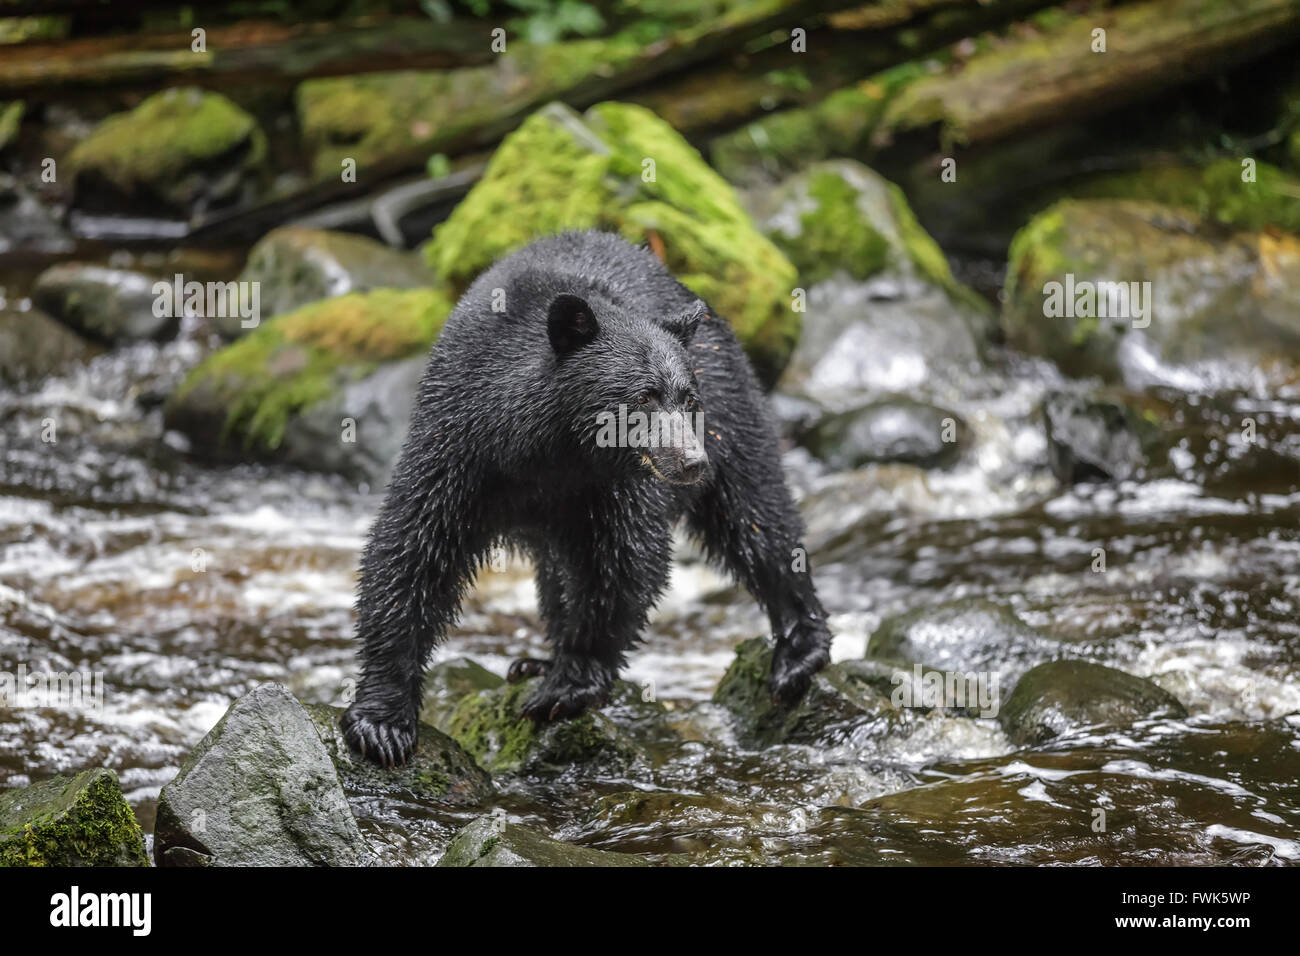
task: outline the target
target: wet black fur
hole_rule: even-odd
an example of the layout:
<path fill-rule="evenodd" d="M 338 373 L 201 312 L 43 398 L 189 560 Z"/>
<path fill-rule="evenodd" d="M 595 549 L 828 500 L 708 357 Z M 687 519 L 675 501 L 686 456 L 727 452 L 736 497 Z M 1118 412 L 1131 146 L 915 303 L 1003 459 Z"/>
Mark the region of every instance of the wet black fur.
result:
<path fill-rule="evenodd" d="M 610 235 L 592 232 L 548 237 L 504 259 L 478 278 L 453 310 L 435 346 L 417 396 L 408 435 L 363 556 L 358 597 L 361 685 L 342 722 L 348 741 L 372 760 L 390 765 L 404 761 L 413 749 L 426 660 L 456 619 L 462 597 L 495 544 L 520 549 L 535 561 L 539 607 L 554 656 L 524 712 L 539 720 L 571 716 L 604 699 L 669 578 L 672 523 L 682 516 L 711 559 L 731 572 L 766 609 L 777 644 L 770 686 L 780 701 L 795 702 L 828 659 L 830 635 L 808 571 L 792 571 L 803 528 L 784 482 L 776 434 L 757 380 L 726 321 L 714 316 L 649 253 Z M 694 484 L 670 484 L 648 467 L 637 449 L 598 448 L 595 441 L 597 412 L 621 405 L 668 410 L 703 409 L 708 463 Z M 493 289 L 505 290 L 505 312 L 492 312 Z M 659 396 L 637 406 L 638 396 Z"/>

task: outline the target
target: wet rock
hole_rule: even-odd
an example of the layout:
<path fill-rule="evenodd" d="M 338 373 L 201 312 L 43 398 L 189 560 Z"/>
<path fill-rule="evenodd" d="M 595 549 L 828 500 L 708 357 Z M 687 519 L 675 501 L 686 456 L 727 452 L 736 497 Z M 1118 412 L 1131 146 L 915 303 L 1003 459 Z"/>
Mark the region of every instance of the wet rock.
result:
<path fill-rule="evenodd" d="M 646 862 L 633 855 L 584 848 L 545 837 L 516 824 L 509 823 L 502 817 L 488 815 L 479 818 L 458 832 L 437 865 L 443 867 L 571 867 L 645 866 Z"/>
<path fill-rule="evenodd" d="M 444 733 L 424 723 L 419 724 L 416 751 L 404 766 L 391 770 L 381 768 L 353 753 L 343 737 L 338 723 L 343 709 L 319 704 L 304 705 L 335 766 L 344 789 L 348 794 L 408 795 L 421 803 L 457 806 L 482 804 L 495 793 L 490 778 L 456 742 Z"/>
<path fill-rule="evenodd" d="M 94 769 L 69 777 L 56 777 L 30 786 L 0 791 L 0 866 L 149 866 L 143 834 L 131 808 L 123 796 L 115 772 L 107 769 Z"/>
<path fill-rule="evenodd" d="M 253 117 L 219 94 L 194 88 L 165 90 L 150 97 L 133 110 L 108 117 L 70 153 L 67 162 L 75 179 L 74 206 L 87 212 L 139 214 L 149 212 L 184 216 L 251 198 L 257 192 L 266 167 L 266 140 Z"/>
<path fill-rule="evenodd" d="M 902 397 L 872 403 L 850 411 L 831 415 L 821 421 L 802 438 L 802 443 L 819 458 L 836 470 L 854 469 L 870 463 L 901 462 L 928 468 L 949 466 L 959 458 L 970 437 L 969 428 L 961 417 L 949 410 Z"/>
<path fill-rule="evenodd" d="M 29 189 L 10 176 L 0 173 L 0 254 L 16 248 L 29 252 L 64 253 L 75 247 L 71 236 L 62 226 L 57 215 L 49 208 Z"/>
<path fill-rule="evenodd" d="M 70 366 L 87 361 L 96 351 L 92 345 L 38 309 L 20 310 L 0 307 L 0 382 L 15 384 L 39 379 L 56 373 Z"/>
<path fill-rule="evenodd" d="M 220 865 L 224 866 L 363 865 L 372 858 L 350 810 L 331 757 L 307 711 L 282 685 L 268 682 L 239 698 L 183 762 L 179 774 L 160 791 L 153 853 L 158 866 Z"/>
<path fill-rule="evenodd" d="M 493 262 L 540 236 L 572 229 L 599 228 L 620 233 L 632 242 L 647 242 L 675 276 L 730 322 L 761 378 L 771 384 L 784 366 L 799 334 L 800 315 L 791 308 L 790 294 L 797 283 L 793 265 L 755 226 L 734 192 L 677 132 L 645 108 L 619 103 L 601 103 L 581 115 L 558 103 L 538 110 L 500 144 L 483 177 L 435 233 L 425 250 L 428 263 L 438 276 L 460 291 Z M 655 161 L 653 180 L 642 176 L 647 157 Z"/>
<path fill-rule="evenodd" d="M 320 299 L 383 288 L 410 289 L 433 285 L 433 277 L 418 256 L 396 250 L 366 237 L 344 233 L 290 226 L 274 229 L 253 246 L 239 281 L 259 283 L 261 315 L 264 319 L 292 311 Z M 236 317 L 214 319 L 216 330 L 228 338 L 237 338 L 247 331 Z"/>
<path fill-rule="evenodd" d="M 643 748 L 637 738 L 635 724 L 641 721 L 662 721 L 667 714 L 660 703 L 642 701 L 640 689 L 624 680 L 617 683 L 609 704 L 571 719 L 539 724 L 521 715 L 522 705 L 541 679 L 535 678 L 478 692 L 460 702 L 449 721 L 448 731 L 489 773 L 548 773 L 576 769 L 605 772 L 623 772 L 644 760 Z"/>
<path fill-rule="evenodd" d="M 1181 718 L 1186 716 L 1186 710 L 1178 700 L 1152 682 L 1109 667 L 1079 660 L 1056 660 L 1036 666 L 1022 676 L 1002 707 L 999 720 L 1009 737 L 1019 745 L 1031 746 L 1083 728 L 1094 727 L 1124 727 L 1142 718 L 1162 716 Z"/>
<path fill-rule="evenodd" d="M 77 263 L 64 263 L 48 268 L 38 277 L 32 291 L 33 301 L 52 316 L 78 332 L 99 342 L 116 343 L 147 339 L 160 339 L 174 334 L 179 324 L 178 318 L 170 315 L 159 317 L 155 312 L 154 278 L 138 272 Z"/>
<path fill-rule="evenodd" d="M 976 597 L 923 608 L 886 618 L 872 635 L 867 648 L 867 657 L 921 663 L 942 671 L 998 675 L 1003 686 L 1010 686 L 1028 667 L 1060 655 L 1062 644 L 1024 623 L 1007 607 Z"/>
<path fill-rule="evenodd" d="M 1029 222 L 1012 244 L 1002 320 L 1009 343 L 1024 351 L 1053 359 L 1070 376 L 1096 376 L 1134 388 L 1161 385 L 1196 392 L 1294 382 L 1300 374 L 1300 238 L 1276 231 L 1233 232 L 1188 210 L 1146 202 L 1097 200 L 1060 202 Z"/>
<path fill-rule="evenodd" d="M 262 323 L 248 335 L 202 361 L 168 399 L 163 412 L 166 425 L 189 436 L 195 454 L 216 459 L 264 458 L 377 482 L 388 472 L 404 437 L 415 392 L 429 348 L 454 303 L 440 289 L 384 290 L 331 298 Z"/>
<path fill-rule="evenodd" d="M 768 685 L 773 651 L 767 639 L 753 638 L 738 646 L 735 659 L 715 690 L 712 701 L 733 713 L 736 736 L 745 746 L 764 747 L 779 743 L 830 744 L 842 742 L 852 734 L 896 727 L 905 716 L 879 689 L 879 670 L 866 662 L 844 662 L 829 666 L 816 676 L 806 696 L 794 707 L 782 706 L 774 700 Z"/>
<path fill-rule="evenodd" d="M 1146 469 L 1156 429 L 1134 406 L 1119 400 L 1053 393 L 1044 401 L 1043 410 L 1047 441 L 1049 466 L 1057 479 L 1066 484 L 1087 481 L 1122 480 L 1137 476 Z"/>
<path fill-rule="evenodd" d="M 901 393 L 937 396 L 939 387 L 959 386 L 964 374 L 978 370 L 980 345 L 991 323 L 989 306 L 954 278 L 943 253 L 917 221 L 900 190 L 867 167 L 848 161 L 821 163 L 773 188 L 751 190 L 744 197 L 761 229 L 797 263 L 800 287 L 806 290 L 806 306 L 798 344 L 780 385 L 783 392 L 816 401 L 835 411 L 844 411 L 871 399 Z"/>
<path fill-rule="evenodd" d="M 439 662 L 431 667 L 425 677 L 423 702 L 420 721 L 446 732 L 456 708 L 461 700 L 480 691 L 496 689 L 505 684 L 504 679 L 466 657 L 459 657 Z"/>

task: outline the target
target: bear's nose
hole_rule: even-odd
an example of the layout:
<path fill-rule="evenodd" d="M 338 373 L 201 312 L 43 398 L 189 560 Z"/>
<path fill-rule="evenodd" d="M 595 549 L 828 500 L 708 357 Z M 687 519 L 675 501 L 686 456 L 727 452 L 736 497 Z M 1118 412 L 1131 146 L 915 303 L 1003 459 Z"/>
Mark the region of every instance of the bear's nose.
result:
<path fill-rule="evenodd" d="M 688 449 L 681 462 L 681 480 L 686 483 L 693 483 L 699 480 L 704 475 L 708 462 L 707 454 L 701 449 Z"/>

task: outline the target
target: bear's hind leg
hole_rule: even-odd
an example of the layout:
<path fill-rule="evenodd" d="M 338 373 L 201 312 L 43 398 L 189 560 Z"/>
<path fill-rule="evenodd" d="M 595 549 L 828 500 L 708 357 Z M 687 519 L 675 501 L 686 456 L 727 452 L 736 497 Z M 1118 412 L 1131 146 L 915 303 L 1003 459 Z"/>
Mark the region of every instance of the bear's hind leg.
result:
<path fill-rule="evenodd" d="M 670 560 L 670 535 L 667 520 L 652 507 L 638 508 L 634 490 L 608 498 L 609 514 L 602 515 L 597 505 L 587 527 L 569 529 L 565 544 L 558 544 L 553 552 L 555 563 L 549 570 L 562 599 L 548 612 L 543 577 L 539 575 L 539 594 L 554 655 L 542 681 L 522 707 L 525 715 L 541 722 L 575 716 L 606 701 L 628 651 L 638 640 L 651 608 L 667 583 Z M 634 540 L 627 540 L 628 528 L 635 529 Z"/>

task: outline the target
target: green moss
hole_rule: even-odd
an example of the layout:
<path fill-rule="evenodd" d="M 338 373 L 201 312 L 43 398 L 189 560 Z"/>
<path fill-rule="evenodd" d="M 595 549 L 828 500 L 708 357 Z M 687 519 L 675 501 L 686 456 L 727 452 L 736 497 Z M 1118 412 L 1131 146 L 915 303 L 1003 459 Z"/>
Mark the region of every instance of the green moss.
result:
<path fill-rule="evenodd" d="M 0 866 L 148 866 L 142 832 L 121 792 L 116 776 L 111 770 L 91 770 L 70 778 L 58 777 L 27 788 L 0 793 Z"/>
<path fill-rule="evenodd" d="M 438 228 L 425 252 L 429 266 L 460 290 L 497 259 L 539 237 L 568 230 L 600 228 L 620 233 L 631 242 L 650 242 L 674 274 L 728 319 L 761 373 L 770 380 L 783 366 L 798 336 L 799 318 L 788 302 L 796 280 L 796 270 L 780 251 L 755 229 L 732 190 L 670 126 L 642 107 L 605 102 L 588 111 L 585 122 L 565 106 L 553 105 L 532 115 L 495 153 L 482 180 Z"/>
<path fill-rule="evenodd" d="M 1256 162 L 1254 182 L 1244 182 L 1242 160 L 1224 159 L 1204 166 L 1164 166 L 1096 177 L 1071 187 L 1071 194 L 1077 197 L 1147 200 L 1194 210 L 1203 220 L 1236 229 L 1254 231 L 1273 226 L 1300 235 L 1300 180 L 1267 163 Z"/>
<path fill-rule="evenodd" d="M 238 164 L 250 169 L 263 165 L 267 143 L 254 118 L 221 95 L 194 89 L 170 89 L 151 96 L 132 111 L 107 118 L 71 152 L 68 162 L 76 175 L 92 171 L 126 193 L 142 185 L 161 188 L 196 165 L 222 160 L 235 151 L 240 151 Z"/>
<path fill-rule="evenodd" d="M 521 682 L 496 690 L 486 690 L 463 699 L 454 712 L 448 727 L 449 734 L 483 767 L 490 772 L 516 769 L 524 762 L 537 738 L 537 724 L 519 714 L 533 682 Z"/>
<path fill-rule="evenodd" d="M 493 128 L 508 127 L 518 115 L 562 94 L 586 80 L 617 70 L 644 53 L 644 47 L 623 35 L 612 37 L 546 45 L 513 44 L 489 65 L 437 71 L 400 71 L 308 80 L 297 88 L 297 111 L 306 142 L 312 148 L 314 173 L 321 178 L 337 178 L 343 158 L 350 158 L 363 166 L 419 148 L 431 153 L 459 148 L 466 139 L 490 140 Z"/>
<path fill-rule="evenodd" d="M 824 280 L 840 266 L 856 279 L 866 279 L 880 271 L 888 261 L 889 243 L 856 209 L 859 193 L 843 177 L 832 172 L 818 172 L 808 182 L 808 196 L 816 205 L 801 215 L 799 234 L 793 238 L 777 231 L 772 238 L 796 267 L 802 283 L 811 284 Z"/>
<path fill-rule="evenodd" d="M 571 131 L 553 120 L 550 111 L 535 113 L 501 144 L 489 163 L 481 180 L 434 232 L 434 240 L 425 247 L 426 260 L 435 274 L 463 290 L 474 277 L 498 259 L 523 246 L 536 237 L 572 229 L 615 226 L 607 216 L 613 199 L 605 178 L 610 158 L 581 144 Z"/>
<path fill-rule="evenodd" d="M 713 141 L 710 156 L 714 167 L 732 182 L 749 181 L 759 169 L 770 175 L 779 175 L 830 157 L 861 156 L 871 152 L 873 136 L 889 103 L 910 85 L 926 75 L 924 65 L 917 63 L 906 63 L 880 73 L 851 87 L 835 91 L 813 106 L 783 111 L 757 121 Z"/>
<path fill-rule="evenodd" d="M 521 715 L 522 706 L 539 682 L 538 678 L 478 692 L 461 700 L 449 721 L 448 732 L 482 767 L 492 773 L 521 771 L 567 771 L 579 766 L 593 766 L 608 770 L 626 769 L 639 757 L 635 745 L 604 713 L 590 710 L 577 717 L 540 725 Z"/>
<path fill-rule="evenodd" d="M 0 150 L 2 150 L 16 138 L 25 112 L 25 105 L 23 101 L 15 101 L 7 103 L 0 103 Z"/>
<path fill-rule="evenodd" d="M 455 302 L 443 289 L 392 290 L 382 289 L 323 300 L 267 321 L 244 338 L 210 356 L 189 374 L 173 398 L 178 403 L 200 388 L 205 393 L 205 402 L 227 408 L 223 439 L 241 438 L 245 446 L 272 450 L 279 446 L 288 418 L 333 394 L 342 383 L 366 376 L 380 363 L 412 355 L 430 347 Z"/>
<path fill-rule="evenodd" d="M 1004 301 L 1015 301 L 1021 284 L 1030 276 L 1057 276 L 1072 271 L 1072 264 L 1061 251 L 1065 237 L 1065 216 L 1059 204 L 1038 215 L 1016 233 L 1009 247 L 1008 267 L 1004 284 Z"/>

